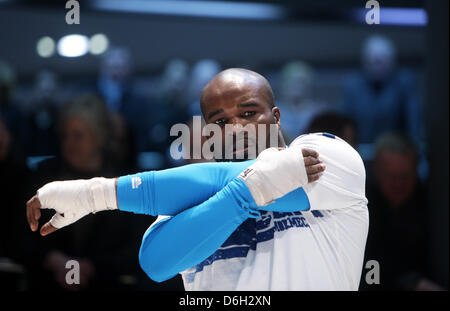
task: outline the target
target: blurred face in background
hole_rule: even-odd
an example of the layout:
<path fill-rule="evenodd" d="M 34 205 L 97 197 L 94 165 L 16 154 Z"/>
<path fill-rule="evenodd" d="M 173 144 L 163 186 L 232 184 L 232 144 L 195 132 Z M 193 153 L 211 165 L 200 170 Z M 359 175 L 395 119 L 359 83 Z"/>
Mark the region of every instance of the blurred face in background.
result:
<path fill-rule="evenodd" d="M 311 67 L 305 63 L 297 61 L 286 64 L 283 68 L 281 74 L 281 89 L 282 97 L 283 101 L 287 104 L 293 104 L 297 105 L 302 103 L 304 101 L 311 98 L 312 94 L 313 82 L 313 71 Z"/>
<path fill-rule="evenodd" d="M 121 48 L 117 48 L 109 51 L 104 57 L 102 62 L 102 66 L 101 70 L 103 75 L 113 80 L 118 82 L 122 82 L 126 80 L 130 74 L 131 70 L 131 56 L 128 50 Z"/>
<path fill-rule="evenodd" d="M 388 150 L 381 150 L 377 156 L 374 164 L 375 166 L 375 173 L 381 192 L 390 203 L 394 206 L 398 206 L 405 202 L 413 193 L 417 182 L 417 159 L 413 153 L 408 153 L 404 154 Z"/>
<path fill-rule="evenodd" d="M 166 66 L 162 76 L 162 83 L 161 88 L 163 93 L 172 96 L 177 95 L 175 96 L 181 95 L 185 90 L 188 80 L 188 64 L 184 61 L 180 59 L 172 59 Z"/>
<path fill-rule="evenodd" d="M 69 117 L 64 121 L 62 136 L 62 153 L 63 157 L 71 167 L 77 170 L 86 172 L 100 169 L 101 165 L 101 155 L 102 147 L 101 140 L 96 136 L 94 132 L 82 118 L 76 117 Z"/>
<path fill-rule="evenodd" d="M 50 71 L 44 70 L 38 73 L 36 77 L 34 87 L 34 91 L 38 100 L 36 104 L 45 104 L 45 101 L 50 101 L 55 100 L 55 94 L 58 89 L 58 83 L 57 79 L 56 74 Z"/>
<path fill-rule="evenodd" d="M 395 66 L 395 48 L 392 42 L 388 39 L 384 37 L 378 36 L 374 36 L 367 40 L 363 49 L 363 53 L 362 58 L 363 66 L 369 78 L 374 81 L 382 81 L 388 78 L 392 72 Z"/>
<path fill-rule="evenodd" d="M 191 71 L 189 80 L 188 91 L 188 98 L 192 101 L 198 101 L 201 95 L 203 89 L 208 83 L 212 79 L 220 72 L 220 66 L 218 62 L 214 60 L 210 59 L 203 59 L 194 64 Z"/>
<path fill-rule="evenodd" d="M 310 81 L 305 77 L 301 75 L 295 75 L 289 80 L 287 82 L 285 86 L 285 95 L 288 100 L 292 102 L 298 103 L 304 100 L 309 97 L 310 93 Z"/>

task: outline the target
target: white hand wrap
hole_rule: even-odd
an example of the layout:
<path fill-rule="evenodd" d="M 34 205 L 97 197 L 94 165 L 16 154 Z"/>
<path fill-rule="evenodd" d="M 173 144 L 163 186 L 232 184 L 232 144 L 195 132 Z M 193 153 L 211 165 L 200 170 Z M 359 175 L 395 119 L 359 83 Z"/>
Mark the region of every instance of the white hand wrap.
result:
<path fill-rule="evenodd" d="M 270 148 L 263 151 L 257 158 L 256 162 L 243 171 L 238 177 L 242 179 L 248 187 L 255 201 L 258 206 L 264 206 L 300 187 L 305 186 L 308 182 L 308 178 L 305 167 L 301 148 L 296 146 L 280 150 L 276 148 Z"/>
<path fill-rule="evenodd" d="M 58 181 L 49 183 L 38 190 L 38 196 L 42 209 L 53 209 L 57 212 L 50 221 L 51 225 L 56 228 L 61 228 L 70 224 L 91 213 L 95 213 L 99 211 L 117 209 L 117 205 L 115 185 L 115 179 L 110 179 L 98 177 L 87 180 Z"/>

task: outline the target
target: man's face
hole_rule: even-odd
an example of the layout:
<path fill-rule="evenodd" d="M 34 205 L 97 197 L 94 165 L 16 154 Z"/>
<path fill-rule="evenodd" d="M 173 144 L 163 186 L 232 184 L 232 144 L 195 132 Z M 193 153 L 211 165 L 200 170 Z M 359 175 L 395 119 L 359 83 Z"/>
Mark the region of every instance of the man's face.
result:
<path fill-rule="evenodd" d="M 380 152 L 375 161 L 375 172 L 381 190 L 383 194 L 393 206 L 399 206 L 407 200 L 412 194 L 417 181 L 416 166 L 416 162 L 415 157 L 411 154 L 401 154 L 387 150 Z"/>
<path fill-rule="evenodd" d="M 217 84 L 217 87 L 211 88 L 203 98 L 203 103 L 202 108 L 204 117 L 207 124 L 218 124 L 221 128 L 223 158 L 231 153 L 233 160 L 244 160 L 249 159 L 249 148 L 255 148 L 257 153 L 259 149 L 258 143 L 262 142 L 265 146 L 261 150 L 270 147 L 270 124 L 280 125 L 280 113 L 277 107 L 270 108 L 268 95 L 263 86 L 258 82 L 247 81 L 244 79 L 232 79 Z M 258 125 L 265 125 L 266 133 L 265 138 L 258 142 Z M 254 130 L 254 135 L 248 135 L 248 131 L 242 129 L 248 125 Z M 225 130 L 227 124 L 232 125 L 232 131 Z"/>

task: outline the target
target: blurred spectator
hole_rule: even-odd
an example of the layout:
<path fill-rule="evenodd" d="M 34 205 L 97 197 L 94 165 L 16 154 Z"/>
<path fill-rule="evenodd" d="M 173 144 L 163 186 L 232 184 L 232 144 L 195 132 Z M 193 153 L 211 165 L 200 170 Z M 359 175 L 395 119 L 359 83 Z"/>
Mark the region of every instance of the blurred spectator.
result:
<path fill-rule="evenodd" d="M 426 269 L 428 249 L 427 218 L 427 191 L 425 185 L 421 184 L 417 176 L 418 153 L 414 144 L 406 135 L 394 133 L 387 133 L 378 139 L 376 145 L 376 155 L 373 167 L 375 180 L 369 181 L 367 195 L 369 202 L 370 224 L 366 252 L 366 260 L 377 260 L 380 265 L 380 285 L 368 285 L 362 280 L 362 289 L 395 290 L 436 290 L 441 288 L 428 278 Z"/>
<path fill-rule="evenodd" d="M 129 85 L 128 85 L 131 73 L 131 54 L 126 48 L 112 48 L 103 56 L 100 70 L 100 74 L 98 82 L 99 91 L 104 98 L 109 110 L 114 111 L 120 111 L 121 107 L 123 104 L 122 100 L 128 90 Z"/>
<path fill-rule="evenodd" d="M 152 103 L 153 109 L 151 119 L 150 138 L 153 144 L 158 147 L 154 149 L 166 157 L 166 164 L 171 163 L 169 152 L 170 144 L 174 137 L 170 137 L 170 129 L 174 124 L 181 123 L 186 123 L 190 120 L 189 107 L 189 102 L 186 95 L 187 90 L 189 67 L 187 63 L 180 59 L 172 59 L 166 65 L 159 81 L 157 99 Z"/>
<path fill-rule="evenodd" d="M 280 100 L 277 101 L 277 106 L 281 108 L 282 128 L 283 132 L 287 141 L 291 141 L 301 134 L 306 133 L 307 127 L 313 118 L 319 113 L 323 111 L 328 107 L 324 104 L 314 99 L 313 89 L 315 81 L 313 69 L 305 63 L 299 61 L 295 61 L 286 64 L 281 70 L 280 83 Z"/>
<path fill-rule="evenodd" d="M 311 122 L 306 132 L 309 133 L 322 132 L 326 132 L 337 136 L 341 138 L 351 145 L 355 146 L 356 126 L 355 122 L 351 119 L 345 116 L 338 114 L 334 112 L 324 112 L 324 113 L 317 115 Z"/>
<path fill-rule="evenodd" d="M 34 233 L 32 245 L 36 245 L 28 263 L 30 274 L 30 288 L 49 289 L 126 289 L 136 284 L 143 275 L 138 265 L 137 256 L 140 238 L 152 219 L 137 216 L 116 211 L 86 217 L 72 225 L 68 231 L 64 228 L 49 237 L 43 238 Z M 61 156 L 42 162 L 31 181 L 30 195 L 45 183 L 56 180 L 86 179 L 98 176 L 115 177 L 121 173 L 116 168 L 116 164 L 106 149 L 111 136 L 111 124 L 105 104 L 97 97 L 88 95 L 74 98 L 63 108 L 59 125 L 61 137 Z M 77 259 L 80 265 L 80 286 L 69 286 L 65 281 L 66 269 L 65 264 L 70 259 Z M 50 217 L 48 211 L 42 210 L 43 218 L 46 222 Z"/>
<path fill-rule="evenodd" d="M 210 59 L 202 59 L 195 63 L 192 67 L 189 80 L 188 87 L 187 97 L 189 101 L 189 111 L 191 116 L 197 115 L 201 116 L 202 114 L 200 108 L 200 97 L 203 89 L 210 80 L 222 70 L 220 64 L 216 60 Z"/>
<path fill-rule="evenodd" d="M 58 151 L 58 140 L 56 130 L 56 125 L 58 114 L 60 107 L 60 101 L 58 81 L 55 73 L 45 70 L 38 73 L 35 79 L 33 92 L 31 100 L 27 107 L 26 119 L 27 123 L 27 135 L 24 147 L 25 151 L 28 156 L 39 156 L 56 155 Z"/>
<path fill-rule="evenodd" d="M 16 264 L 23 262 L 23 233 L 26 226 L 24 205 L 26 201 L 25 194 L 23 186 L 27 179 L 28 171 L 25 165 L 25 159 L 16 142 L 9 131 L 4 121 L 0 118 L 0 195 L 2 199 L 1 209 L 0 226 L 0 289 L 4 290 L 19 289 L 20 285 L 21 275 L 23 275 L 23 268 Z"/>
<path fill-rule="evenodd" d="M 358 130 L 357 144 L 373 144 L 377 136 L 389 131 L 403 131 L 414 139 L 416 143 L 420 143 L 423 137 L 422 128 L 421 110 L 417 85 L 410 72 L 396 68 L 396 49 L 393 43 L 387 38 L 376 34 L 365 41 L 362 50 L 362 71 L 349 77 L 344 86 L 343 93 L 342 112 L 346 114 L 356 122 Z M 366 154 L 365 150 L 360 150 L 364 158 Z"/>
<path fill-rule="evenodd" d="M 0 116 L 11 134 L 18 142 L 22 142 L 26 138 L 27 132 L 24 126 L 23 127 L 24 121 L 23 114 L 16 104 L 13 99 L 13 93 L 16 81 L 16 77 L 14 71 L 7 63 L 0 60 Z"/>
<path fill-rule="evenodd" d="M 167 63 L 161 76 L 159 88 L 159 92 L 162 103 L 163 102 L 168 106 L 173 108 L 177 110 L 180 109 L 183 113 L 187 113 L 184 110 L 187 104 L 186 95 L 187 87 L 189 76 L 189 66 L 184 60 L 180 59 L 172 59 Z"/>
<path fill-rule="evenodd" d="M 136 146 L 138 151 L 147 151 L 153 149 L 149 137 L 150 127 L 149 117 L 151 116 L 153 108 L 148 104 L 148 99 L 138 93 L 134 87 L 134 82 L 132 78 L 132 60 L 131 53 L 125 48 L 117 47 L 111 49 L 103 56 L 97 84 L 98 91 L 105 101 L 109 111 L 116 112 L 124 119 L 132 134 L 136 139 Z"/>

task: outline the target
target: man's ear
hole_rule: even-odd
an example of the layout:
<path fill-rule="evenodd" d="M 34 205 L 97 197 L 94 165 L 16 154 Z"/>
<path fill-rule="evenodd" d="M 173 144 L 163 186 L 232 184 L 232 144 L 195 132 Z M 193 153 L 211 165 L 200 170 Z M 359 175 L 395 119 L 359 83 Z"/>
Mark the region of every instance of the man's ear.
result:
<path fill-rule="evenodd" d="M 281 128 L 280 117 L 280 112 L 279 108 L 275 106 L 275 107 L 272 108 L 272 114 L 277 125 Z"/>

